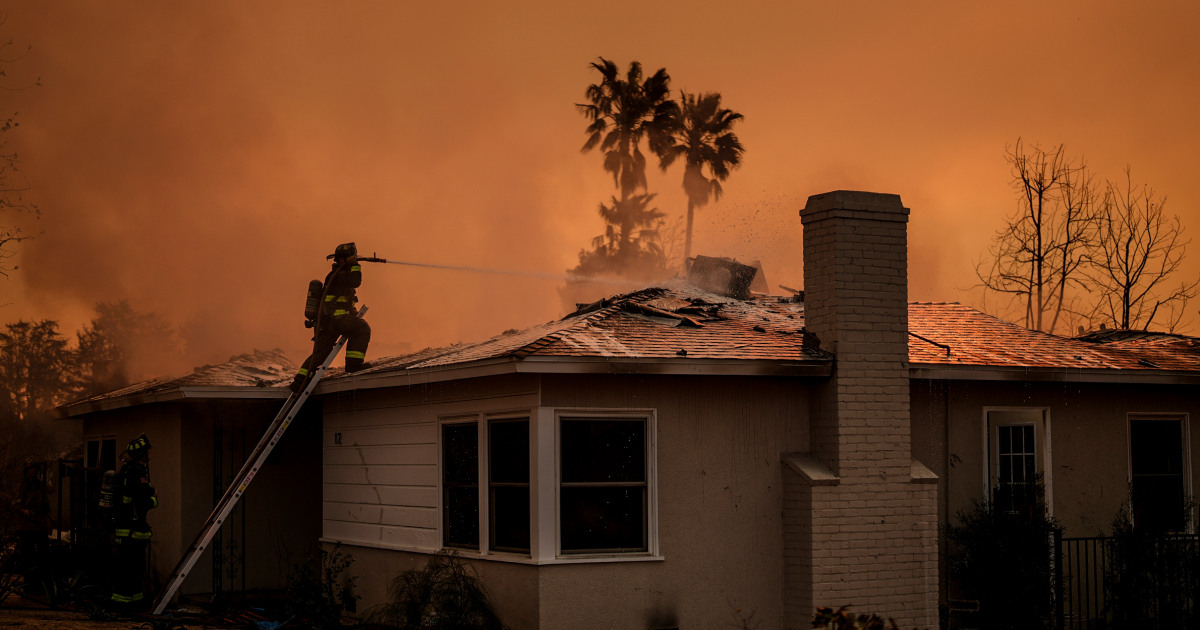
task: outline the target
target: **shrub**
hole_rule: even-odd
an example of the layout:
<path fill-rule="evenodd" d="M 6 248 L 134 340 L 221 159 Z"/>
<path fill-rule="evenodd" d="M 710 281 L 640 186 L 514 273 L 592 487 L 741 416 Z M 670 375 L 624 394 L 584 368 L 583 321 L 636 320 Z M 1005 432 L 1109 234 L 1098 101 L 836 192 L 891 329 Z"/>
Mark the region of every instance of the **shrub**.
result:
<path fill-rule="evenodd" d="M 294 564 L 289 572 L 288 581 L 286 613 L 291 615 L 306 628 L 340 628 L 342 615 L 355 607 L 358 597 L 354 592 L 357 577 L 345 575 L 353 563 L 353 558 L 335 546 L 332 550 L 321 549 L 319 563 L 312 553 L 307 553 L 301 561 Z"/>
<path fill-rule="evenodd" d="M 1104 579 L 1106 610 L 1114 628 L 1137 627 L 1184 628 L 1200 628 L 1200 609 L 1195 605 L 1200 591 L 1200 542 L 1195 535 L 1141 531 L 1134 528 L 1129 510 L 1127 506 L 1119 512 L 1112 525 L 1112 534 L 1106 546 Z"/>
<path fill-rule="evenodd" d="M 819 608 L 812 623 L 813 628 L 828 628 L 828 630 L 899 630 L 894 621 L 889 618 L 886 622 L 876 614 L 864 614 L 854 615 L 848 612 L 846 605 L 835 611 L 829 607 Z"/>
<path fill-rule="evenodd" d="M 1057 525 L 1046 513 L 1040 484 L 1034 494 L 1019 505 L 1005 500 L 1003 509 L 994 502 L 976 502 L 972 509 L 958 512 L 956 524 L 947 527 L 946 537 L 950 546 L 948 562 L 950 576 L 961 597 L 979 601 L 977 625 L 984 630 L 1031 629 L 1052 627 L 1054 621 L 1053 576 L 1052 566 L 1053 538 Z"/>
<path fill-rule="evenodd" d="M 389 593 L 389 601 L 371 614 L 372 622 L 405 629 L 484 630 L 506 630 L 492 609 L 483 586 L 472 569 L 463 563 L 455 552 L 439 552 L 430 558 L 424 568 L 404 571 L 395 578 Z"/>

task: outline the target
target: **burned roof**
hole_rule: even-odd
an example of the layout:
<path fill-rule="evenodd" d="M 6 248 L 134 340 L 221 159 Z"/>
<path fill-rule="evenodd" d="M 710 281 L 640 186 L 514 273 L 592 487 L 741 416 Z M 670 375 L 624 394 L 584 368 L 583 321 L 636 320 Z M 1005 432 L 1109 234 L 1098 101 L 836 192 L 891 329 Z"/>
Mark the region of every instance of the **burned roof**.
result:
<path fill-rule="evenodd" d="M 804 364 L 819 365 L 824 374 L 832 357 L 807 343 L 803 328 L 803 305 L 789 298 L 756 298 L 740 300 L 709 293 L 683 285 L 666 288 L 651 288 L 612 297 L 581 308 L 564 318 L 519 331 L 509 330 L 488 340 L 422 351 L 411 355 L 373 360 L 373 367 L 357 375 L 442 368 L 492 360 L 536 362 L 573 359 L 612 362 L 643 361 L 701 362 L 706 361 L 765 362 L 794 365 Z M 345 379 L 344 373 L 331 373 L 326 380 Z"/>
<path fill-rule="evenodd" d="M 522 330 L 510 330 L 483 341 L 427 349 L 407 355 L 372 359 L 373 367 L 350 376 L 337 367 L 329 370 L 318 392 L 397 385 L 396 376 L 464 369 L 474 366 L 501 366 L 501 371 L 549 372 L 553 371 L 745 374 L 829 375 L 833 358 L 804 330 L 804 305 L 794 297 L 757 296 L 738 300 L 681 284 L 624 293 L 580 308 L 566 317 Z M 909 358 L 914 378 L 994 378 L 998 369 L 1029 379 L 1041 374 L 1125 378 L 1133 374 L 1161 380 L 1164 373 L 1200 380 L 1200 338 L 1149 333 L 1100 335 L 1073 339 L 1030 330 L 958 303 L 918 302 L 909 304 Z M 95 410 L 185 398 L 287 397 L 285 387 L 297 368 L 279 349 L 236 356 L 224 364 L 203 366 L 182 377 L 154 379 L 62 406 L 59 411 L 69 416 Z"/>
<path fill-rule="evenodd" d="M 562 319 L 521 330 L 510 330 L 483 341 L 429 349 L 410 355 L 374 360 L 374 367 L 351 377 L 336 369 L 326 377 L 330 390 L 387 385 L 366 382 L 377 376 L 381 381 L 389 374 L 437 371 L 490 363 L 522 364 L 524 371 L 597 371 L 703 373 L 732 373 L 755 365 L 754 373 L 764 373 L 762 365 L 782 374 L 827 376 L 834 356 L 818 347 L 814 337 L 804 330 L 804 304 L 794 297 L 758 296 L 740 299 L 710 293 L 685 283 L 617 295 L 582 307 Z M 977 372 L 972 378 L 990 378 L 995 370 L 1015 370 L 1028 378 L 1087 372 L 1107 378 L 1124 378 L 1131 373 L 1157 379 L 1163 372 L 1188 372 L 1200 379 L 1200 339 L 1173 335 L 1132 335 L 1097 343 L 1029 330 L 959 303 L 914 302 L 909 305 L 909 359 L 917 378 L 922 370 L 968 369 Z"/>
<path fill-rule="evenodd" d="M 192 373 L 181 376 L 152 379 L 63 405 L 60 410 L 66 417 L 86 412 L 152 402 L 161 402 L 186 398 L 224 398 L 266 397 L 271 398 L 282 397 L 277 388 L 289 382 L 297 368 L 279 348 L 267 351 L 259 351 L 233 356 L 226 363 L 196 367 Z"/>

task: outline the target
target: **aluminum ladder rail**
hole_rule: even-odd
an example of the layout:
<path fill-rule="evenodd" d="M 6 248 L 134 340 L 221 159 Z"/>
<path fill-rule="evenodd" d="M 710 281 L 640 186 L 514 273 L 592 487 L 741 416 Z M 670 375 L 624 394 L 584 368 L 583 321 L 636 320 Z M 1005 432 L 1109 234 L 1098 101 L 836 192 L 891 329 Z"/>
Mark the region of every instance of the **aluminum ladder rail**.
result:
<path fill-rule="evenodd" d="M 291 393 L 265 433 L 215 507 L 189 549 L 174 569 L 164 589 L 157 597 L 152 608 L 152 614 L 161 615 L 219 529 L 241 498 L 259 470 L 284 434 L 328 367 L 347 341 L 347 337 L 340 336 L 330 353 L 309 380 L 306 386 L 299 394 Z M 363 317 L 367 310 L 365 306 L 359 309 L 358 317 Z"/>

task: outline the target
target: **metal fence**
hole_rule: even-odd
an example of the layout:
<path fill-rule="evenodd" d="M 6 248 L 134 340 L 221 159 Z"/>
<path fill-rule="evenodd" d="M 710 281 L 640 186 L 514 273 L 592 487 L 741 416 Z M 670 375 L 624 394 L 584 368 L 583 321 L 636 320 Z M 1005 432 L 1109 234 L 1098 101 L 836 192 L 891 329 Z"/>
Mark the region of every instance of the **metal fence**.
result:
<path fill-rule="evenodd" d="M 1054 557 L 1056 627 L 1060 630 L 1086 630 L 1136 628 L 1140 630 L 1200 628 L 1200 608 L 1196 604 L 1200 597 L 1200 535 L 1163 535 L 1129 534 L 1123 536 L 1065 538 L 1059 530 L 1054 537 Z"/>

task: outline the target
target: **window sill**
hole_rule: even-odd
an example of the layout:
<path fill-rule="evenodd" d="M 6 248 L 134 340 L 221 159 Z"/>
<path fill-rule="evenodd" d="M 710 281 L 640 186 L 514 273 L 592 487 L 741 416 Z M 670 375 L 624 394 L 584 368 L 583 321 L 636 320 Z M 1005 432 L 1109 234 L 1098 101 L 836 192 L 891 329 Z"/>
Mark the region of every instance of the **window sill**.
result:
<path fill-rule="evenodd" d="M 444 547 L 441 551 L 453 551 L 461 558 L 474 560 L 538 566 L 580 564 L 609 563 L 665 561 L 665 557 L 648 553 L 623 555 L 573 555 L 537 560 L 525 555 L 497 552 L 485 554 L 473 550 Z M 358 547 L 432 555 L 440 551 L 436 549 L 361 541 L 321 537 L 319 542 L 350 547 Z"/>

